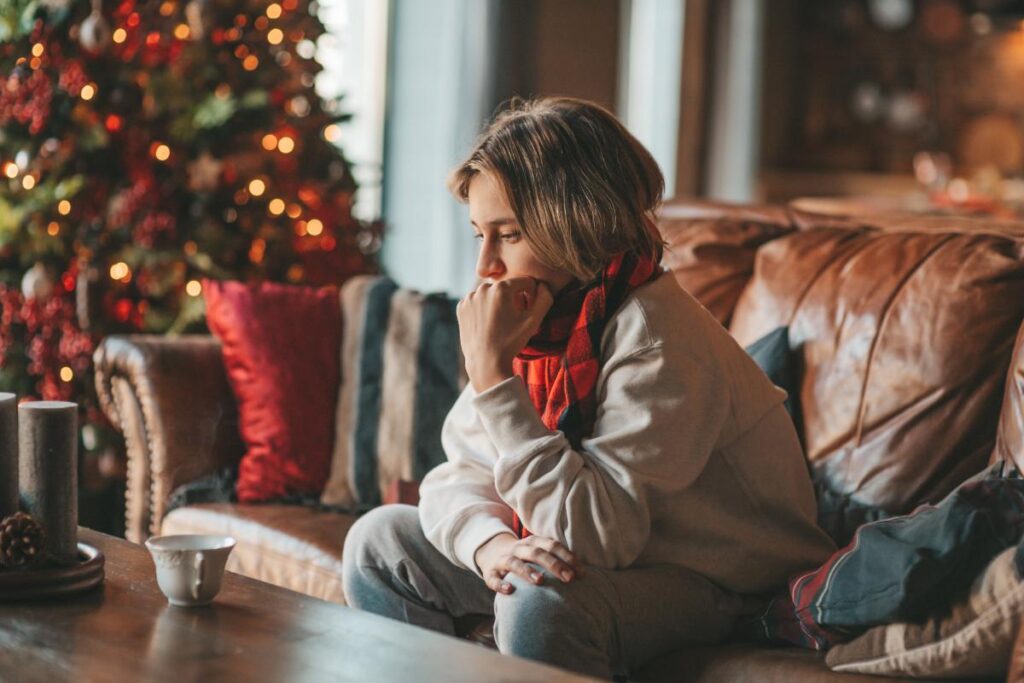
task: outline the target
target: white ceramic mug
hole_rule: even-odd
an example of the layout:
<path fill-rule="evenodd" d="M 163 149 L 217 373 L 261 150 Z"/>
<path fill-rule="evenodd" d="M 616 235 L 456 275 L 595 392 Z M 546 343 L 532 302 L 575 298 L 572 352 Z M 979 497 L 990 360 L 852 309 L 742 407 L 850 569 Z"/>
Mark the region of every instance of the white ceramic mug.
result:
<path fill-rule="evenodd" d="M 229 555 L 235 544 L 235 539 L 229 536 L 188 534 L 150 537 L 145 543 L 154 560 L 158 585 L 171 604 L 178 606 L 196 606 L 209 604 L 220 590 L 225 565 Z"/>

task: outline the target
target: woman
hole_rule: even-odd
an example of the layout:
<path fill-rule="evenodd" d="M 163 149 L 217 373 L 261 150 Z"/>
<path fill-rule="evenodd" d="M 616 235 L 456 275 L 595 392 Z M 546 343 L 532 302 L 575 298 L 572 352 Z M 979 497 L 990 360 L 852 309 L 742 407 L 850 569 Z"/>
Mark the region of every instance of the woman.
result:
<path fill-rule="evenodd" d="M 477 269 L 481 284 L 458 305 L 460 334 L 469 384 L 447 417 L 441 438 L 448 460 L 423 479 L 420 506 L 385 506 L 366 515 L 350 530 L 344 551 L 344 589 L 351 605 L 452 635 L 456 616 L 494 614 L 496 644 L 503 651 L 601 677 L 623 674 L 686 642 L 715 642 L 727 635 L 741 607 L 739 596 L 779 589 L 790 574 L 820 564 L 834 548 L 815 523 L 815 501 L 796 434 L 782 403 L 786 394 L 774 386 L 713 317 L 658 267 L 662 245 L 652 221 L 664 184 L 654 159 L 610 113 L 591 103 L 558 97 L 515 105 L 497 117 L 449 183 L 456 197 L 468 203 L 473 231 L 481 243 Z"/>

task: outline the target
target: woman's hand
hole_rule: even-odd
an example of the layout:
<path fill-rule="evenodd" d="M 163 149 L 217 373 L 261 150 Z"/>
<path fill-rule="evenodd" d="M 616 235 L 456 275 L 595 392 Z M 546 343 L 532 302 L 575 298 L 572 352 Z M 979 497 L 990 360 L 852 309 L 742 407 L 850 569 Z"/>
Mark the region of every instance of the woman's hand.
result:
<path fill-rule="evenodd" d="M 479 393 L 512 376 L 512 360 L 536 332 L 553 302 L 553 295 L 544 283 L 532 278 L 512 278 L 494 283 L 484 283 L 458 303 L 457 310 L 461 343 L 469 379 L 475 391 Z"/>
<path fill-rule="evenodd" d="M 585 574 L 585 570 L 574 554 L 556 541 L 533 535 L 521 540 L 511 533 L 503 533 L 492 538 L 477 550 L 474 557 L 487 585 L 492 591 L 509 594 L 515 590 L 513 585 L 504 578 L 510 571 L 535 584 L 541 584 L 544 576 L 527 562 L 538 565 L 566 583 Z"/>

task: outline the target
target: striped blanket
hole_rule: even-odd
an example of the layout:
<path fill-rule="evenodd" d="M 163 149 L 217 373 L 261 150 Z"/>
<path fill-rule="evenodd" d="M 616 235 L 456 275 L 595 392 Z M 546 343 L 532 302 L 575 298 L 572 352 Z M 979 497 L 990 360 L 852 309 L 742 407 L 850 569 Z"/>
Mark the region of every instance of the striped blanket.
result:
<path fill-rule="evenodd" d="M 430 469 L 446 460 L 439 437 L 444 420 L 467 381 L 460 349 L 455 299 L 442 294 L 425 294 L 400 287 L 387 277 L 361 276 L 348 281 L 340 291 L 344 325 L 341 347 L 341 376 L 330 477 L 320 498 L 323 504 L 364 509 L 400 498 L 402 482 L 418 482 Z"/>

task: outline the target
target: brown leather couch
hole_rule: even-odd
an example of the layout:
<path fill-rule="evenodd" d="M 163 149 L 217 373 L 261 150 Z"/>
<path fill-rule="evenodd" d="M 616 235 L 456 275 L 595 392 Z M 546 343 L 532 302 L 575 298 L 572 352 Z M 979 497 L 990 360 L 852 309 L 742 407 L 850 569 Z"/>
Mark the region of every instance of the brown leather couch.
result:
<path fill-rule="evenodd" d="M 996 457 L 1024 460 L 1024 225 L 1003 222 L 915 217 L 825 217 L 787 208 L 692 203 L 667 206 L 660 223 L 669 246 L 664 265 L 745 345 L 780 325 L 788 325 L 803 367 L 799 398 L 803 413 L 802 434 L 811 470 L 835 501 L 901 513 L 942 496 Z M 165 515 L 168 494 L 180 485 L 236 461 L 242 453 L 234 402 L 215 338 L 124 336 L 107 338 L 96 352 L 97 384 L 105 412 L 124 432 L 128 450 L 127 537 L 137 542 L 156 532 L 227 532 L 239 539 L 229 569 L 329 600 L 342 602 L 340 552 L 352 517 L 288 505 L 196 505 Z M 654 662 L 640 678 L 670 681 L 856 681 L 866 677 L 828 672 L 818 654 L 791 648 L 773 649 L 733 645 L 685 649 Z"/>

